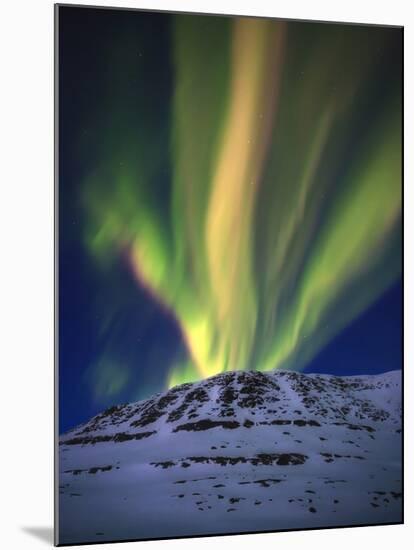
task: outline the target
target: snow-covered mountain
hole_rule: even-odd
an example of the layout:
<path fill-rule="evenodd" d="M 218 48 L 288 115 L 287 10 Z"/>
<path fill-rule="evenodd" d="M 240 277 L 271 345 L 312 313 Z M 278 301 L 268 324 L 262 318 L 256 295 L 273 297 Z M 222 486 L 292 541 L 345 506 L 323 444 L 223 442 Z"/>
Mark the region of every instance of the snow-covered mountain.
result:
<path fill-rule="evenodd" d="M 308 375 L 287 371 L 268 373 L 238 371 L 221 374 L 197 383 L 181 385 L 144 401 L 112 407 L 60 437 L 59 543 L 68 543 L 210 534 L 394 522 L 402 521 L 401 421 L 401 372 L 396 371 L 374 376 L 339 377 L 328 375 Z"/>

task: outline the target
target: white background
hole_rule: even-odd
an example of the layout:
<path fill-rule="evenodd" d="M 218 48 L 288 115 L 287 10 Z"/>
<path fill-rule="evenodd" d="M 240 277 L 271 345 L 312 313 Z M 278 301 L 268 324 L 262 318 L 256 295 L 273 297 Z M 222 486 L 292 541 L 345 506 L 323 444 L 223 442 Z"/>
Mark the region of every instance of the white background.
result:
<path fill-rule="evenodd" d="M 0 14 L 0 338 L 1 407 L 0 454 L 0 547 L 7 549 L 33 549 L 50 546 L 53 509 L 53 272 L 53 2 L 49 0 L 10 0 L 2 3 Z M 405 26 L 405 365 L 406 482 L 404 526 L 377 527 L 168 541 L 124 544 L 113 548 L 189 549 L 195 546 L 208 550 L 224 547 L 247 549 L 256 544 L 266 549 L 284 546 L 323 550 L 375 547 L 376 549 L 407 548 L 414 539 L 413 516 L 413 446 L 412 429 L 413 407 L 412 392 L 413 330 L 413 288 L 409 283 L 414 280 L 413 243 L 413 117 L 414 21 L 410 1 L 324 0 L 199 0 L 111 1 L 100 0 L 99 5 L 139 7 L 222 13 L 234 13 L 308 19 L 381 23 Z"/>

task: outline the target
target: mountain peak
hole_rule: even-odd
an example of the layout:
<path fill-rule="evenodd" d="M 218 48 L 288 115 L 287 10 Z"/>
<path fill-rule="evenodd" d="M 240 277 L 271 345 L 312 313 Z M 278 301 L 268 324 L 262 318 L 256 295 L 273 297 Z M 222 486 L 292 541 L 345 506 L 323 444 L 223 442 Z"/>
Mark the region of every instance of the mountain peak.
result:
<path fill-rule="evenodd" d="M 377 375 L 343 377 L 317 374 L 306 374 L 289 371 L 279 371 L 268 373 L 253 371 L 232 371 L 219 374 L 198 382 L 183 384 L 139 402 L 110 407 L 86 423 L 71 430 L 61 437 L 61 444 L 83 444 L 94 441 L 122 438 L 139 439 L 156 433 L 161 426 L 164 431 L 176 432 L 181 430 L 202 431 L 217 427 L 228 429 L 256 425 L 261 426 L 292 422 L 297 424 L 315 422 L 330 424 L 340 422 L 357 425 L 368 425 L 374 429 L 377 422 L 395 425 L 401 423 L 400 375 L 398 371 Z"/>
<path fill-rule="evenodd" d="M 180 385 L 142 401 L 112 407 L 60 437 L 60 480 L 60 542 L 98 542 L 104 537 L 120 540 L 188 535 L 230 533 L 401 521 L 402 507 L 401 436 L 401 372 L 392 372 L 381 375 L 344 377 L 283 371 L 269 372 L 226 372 L 199 382 Z"/>

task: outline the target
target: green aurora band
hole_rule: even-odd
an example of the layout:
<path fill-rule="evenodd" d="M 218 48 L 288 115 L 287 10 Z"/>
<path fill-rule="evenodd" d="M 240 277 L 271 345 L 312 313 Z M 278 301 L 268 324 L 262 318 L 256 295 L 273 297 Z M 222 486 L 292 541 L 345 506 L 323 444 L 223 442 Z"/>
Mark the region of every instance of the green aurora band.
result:
<path fill-rule="evenodd" d="M 166 385 L 171 386 L 235 369 L 302 369 L 337 333 L 381 295 L 398 278 L 401 268 L 401 92 L 399 79 L 389 82 L 378 100 L 370 101 L 381 77 L 381 53 L 389 47 L 393 31 L 362 27 L 291 23 L 260 19 L 183 16 L 171 16 L 171 63 L 173 74 L 173 91 L 170 104 L 165 106 L 166 126 L 148 107 L 149 79 L 145 66 L 136 93 L 137 106 L 141 103 L 141 128 L 129 128 L 118 121 L 128 119 L 120 98 L 108 85 L 108 112 L 101 135 L 100 159 L 83 183 L 87 223 L 86 244 L 102 268 L 126 255 L 135 277 L 176 319 L 186 344 L 188 359 L 171 367 Z M 167 150 L 169 168 L 161 159 Z M 122 79 L 121 68 L 112 80 Z"/>

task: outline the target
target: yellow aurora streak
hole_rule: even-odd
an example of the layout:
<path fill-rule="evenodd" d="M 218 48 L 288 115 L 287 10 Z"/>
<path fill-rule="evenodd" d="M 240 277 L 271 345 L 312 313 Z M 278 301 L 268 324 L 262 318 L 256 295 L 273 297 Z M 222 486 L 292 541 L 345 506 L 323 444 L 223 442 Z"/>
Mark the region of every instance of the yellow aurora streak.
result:
<path fill-rule="evenodd" d="M 150 164 L 142 151 L 135 152 L 135 166 L 119 167 L 108 195 L 97 198 L 98 174 L 87 182 L 86 202 L 92 221 L 88 239 L 90 248 L 102 259 L 126 248 L 136 278 L 177 318 L 190 359 L 170 370 L 168 386 L 234 369 L 302 368 L 326 342 L 373 301 L 397 278 L 400 268 L 401 150 L 401 109 L 397 86 L 379 115 L 368 122 L 369 131 L 356 136 L 355 151 L 350 145 L 352 124 L 365 115 L 363 99 L 370 93 L 364 80 L 376 71 L 375 53 L 385 40 L 373 30 L 371 44 L 356 55 L 352 47 L 366 30 L 350 28 L 320 30 L 306 51 L 295 49 L 295 25 L 268 20 L 203 18 L 177 15 L 174 28 L 174 93 L 172 109 L 172 194 L 168 220 L 158 210 L 151 189 L 156 159 Z"/>
<path fill-rule="evenodd" d="M 264 116 L 270 129 L 276 103 L 285 30 L 281 25 L 276 31 L 271 22 L 240 20 L 235 26 L 233 34 L 232 79 L 229 110 L 214 174 L 206 221 L 207 254 L 216 330 L 220 336 L 218 355 L 218 363 L 231 370 L 247 362 L 253 342 L 257 315 L 252 257 L 252 232 L 255 194 L 260 181 L 262 164 L 267 148 L 270 132 L 260 124 Z"/>
<path fill-rule="evenodd" d="M 248 361 L 254 338 L 256 315 L 252 246 L 251 240 L 254 210 L 254 197 L 260 181 L 261 171 L 271 133 L 278 93 L 286 27 L 282 24 L 277 27 L 270 21 L 241 19 L 235 22 L 230 45 L 230 79 L 225 122 L 218 138 L 220 145 L 212 170 L 211 182 L 207 184 L 210 190 L 205 217 L 205 227 L 198 230 L 205 236 L 205 243 L 195 243 L 191 265 L 199 262 L 200 246 L 205 252 L 204 265 L 208 273 L 199 290 L 201 297 L 187 296 L 187 289 L 175 288 L 170 279 L 165 286 L 152 271 L 156 265 L 157 270 L 162 262 L 153 262 L 154 256 L 149 256 L 148 266 L 146 253 L 141 252 L 144 245 L 139 237 L 134 246 L 134 259 L 138 276 L 156 291 L 175 313 L 181 325 L 191 358 L 201 377 L 209 376 L 227 369 L 234 369 Z M 194 231 L 192 198 L 199 190 L 194 180 L 184 174 L 187 205 L 177 215 L 187 217 L 188 231 Z M 179 235 L 179 247 L 186 241 L 186 234 Z M 194 166 L 189 160 L 184 166 Z M 151 248 L 144 248 L 151 254 Z M 240 291 L 244 297 L 240 301 Z"/>

